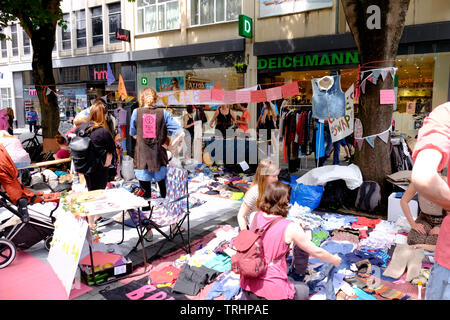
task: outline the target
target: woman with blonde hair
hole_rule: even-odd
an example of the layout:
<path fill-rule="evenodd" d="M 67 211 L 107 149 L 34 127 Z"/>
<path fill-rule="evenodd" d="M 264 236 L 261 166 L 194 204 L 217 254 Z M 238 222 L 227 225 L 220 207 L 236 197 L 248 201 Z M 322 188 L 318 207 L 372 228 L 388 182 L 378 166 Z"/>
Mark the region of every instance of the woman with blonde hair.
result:
<path fill-rule="evenodd" d="M 184 137 L 184 133 L 182 128 L 167 110 L 154 107 L 157 100 L 157 92 L 152 88 L 147 88 L 140 93 L 139 100 L 139 108 L 133 110 L 130 121 L 130 134 L 136 141 L 134 160 L 135 175 L 139 182 L 140 186 L 144 191 L 144 198 L 151 197 L 151 182 L 157 182 L 162 199 L 166 197 L 166 167 L 169 162 L 167 151 L 173 148 L 181 142 Z M 150 230 L 144 238 L 148 241 L 152 241 L 152 232 Z M 169 135 L 176 136 L 170 142 L 167 148 L 165 145 Z"/>
<path fill-rule="evenodd" d="M 87 161 L 89 169 L 84 174 L 86 180 L 86 184 L 89 191 L 101 189 L 105 189 L 108 181 L 108 171 L 116 152 L 115 143 L 107 124 L 106 120 L 105 105 L 101 102 L 96 102 L 91 106 L 88 121 L 80 125 L 76 128 L 75 133 L 77 135 L 82 131 L 90 133 L 90 135 L 92 150 Z M 89 216 L 89 223 L 92 227 L 98 216 Z"/>
<path fill-rule="evenodd" d="M 258 210 L 257 205 L 258 201 L 260 201 L 268 184 L 278 181 L 278 177 L 280 170 L 278 163 L 275 162 L 270 159 L 263 159 L 258 165 L 253 182 L 249 189 L 246 193 L 243 199 L 243 202 L 237 216 L 238 223 L 241 230 L 243 230 L 247 228 L 251 219 L 250 220 L 250 215 Z"/>

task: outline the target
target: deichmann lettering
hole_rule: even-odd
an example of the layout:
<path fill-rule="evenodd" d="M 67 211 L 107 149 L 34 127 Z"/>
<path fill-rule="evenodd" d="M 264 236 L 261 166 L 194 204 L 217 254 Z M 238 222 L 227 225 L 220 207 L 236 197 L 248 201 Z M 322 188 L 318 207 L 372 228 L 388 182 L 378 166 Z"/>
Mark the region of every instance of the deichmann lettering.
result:
<path fill-rule="evenodd" d="M 309 55 L 290 55 L 267 58 L 258 58 L 258 70 L 271 69 L 285 69 L 321 66 L 339 65 L 350 64 L 357 64 L 359 61 L 357 50 L 352 52 L 329 53 Z"/>

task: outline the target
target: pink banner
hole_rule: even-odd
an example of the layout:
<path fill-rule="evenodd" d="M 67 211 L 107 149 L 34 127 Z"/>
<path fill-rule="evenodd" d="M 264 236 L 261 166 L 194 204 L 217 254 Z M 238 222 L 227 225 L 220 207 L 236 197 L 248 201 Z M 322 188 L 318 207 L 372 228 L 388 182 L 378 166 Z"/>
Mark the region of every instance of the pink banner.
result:
<path fill-rule="evenodd" d="M 214 100 L 223 101 L 224 97 L 224 90 L 220 89 L 211 89 L 211 99 Z"/>
<path fill-rule="evenodd" d="M 286 98 L 294 96 L 298 94 L 299 94 L 298 82 L 294 81 L 296 82 L 294 82 L 281 86 L 283 98 Z"/>
<path fill-rule="evenodd" d="M 250 103 L 251 101 L 251 91 L 236 91 L 236 103 Z"/>
<path fill-rule="evenodd" d="M 208 90 L 199 90 L 198 92 L 198 96 L 199 102 L 206 102 L 211 100 L 211 90 L 207 89 Z"/>
<path fill-rule="evenodd" d="M 236 99 L 236 91 L 224 91 L 223 101 L 228 103 L 233 104 L 237 102 Z"/>
<path fill-rule="evenodd" d="M 278 100 L 283 98 L 282 92 L 282 88 L 280 87 L 276 87 L 274 88 L 266 89 L 266 92 L 267 100 L 270 101 Z"/>
<path fill-rule="evenodd" d="M 256 91 L 251 91 L 251 102 L 257 103 L 259 102 L 263 102 L 267 101 L 266 96 L 266 90 L 254 90 Z"/>
<path fill-rule="evenodd" d="M 156 136 L 156 114 L 143 114 L 143 123 L 142 121 L 143 129 L 143 138 L 155 138 Z"/>

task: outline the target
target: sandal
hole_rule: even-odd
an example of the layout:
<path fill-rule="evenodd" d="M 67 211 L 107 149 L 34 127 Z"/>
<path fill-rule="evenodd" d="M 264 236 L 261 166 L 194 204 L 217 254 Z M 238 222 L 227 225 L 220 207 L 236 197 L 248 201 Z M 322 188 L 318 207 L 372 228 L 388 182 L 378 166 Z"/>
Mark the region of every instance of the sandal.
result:
<path fill-rule="evenodd" d="M 149 235 L 148 231 L 144 237 L 144 239 L 148 242 L 152 242 L 153 240 L 153 235 L 152 231 Z"/>

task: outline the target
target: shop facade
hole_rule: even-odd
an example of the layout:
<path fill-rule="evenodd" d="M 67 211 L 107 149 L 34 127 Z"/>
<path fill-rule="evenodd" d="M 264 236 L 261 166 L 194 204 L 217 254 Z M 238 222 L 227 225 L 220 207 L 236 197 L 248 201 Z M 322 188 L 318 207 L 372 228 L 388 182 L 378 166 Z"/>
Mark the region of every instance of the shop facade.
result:
<path fill-rule="evenodd" d="M 415 138 L 424 118 L 435 106 L 449 100 L 450 94 L 449 74 L 450 66 L 450 35 L 448 22 L 420 25 L 406 26 L 401 40 L 395 65 L 398 69 L 396 74 L 395 81 L 397 96 L 393 111 L 393 118 L 396 124 L 394 133 Z M 313 91 L 311 79 L 327 76 L 340 75 L 341 88 L 344 92 L 358 80 L 359 56 L 351 33 L 287 40 L 271 41 L 255 43 L 254 52 L 257 57 L 257 72 L 258 82 L 264 88 L 270 88 L 294 81 L 298 81 L 300 94 L 293 100 L 293 104 L 311 104 Z M 359 111 L 357 102 L 355 108 L 355 115 Z"/>

